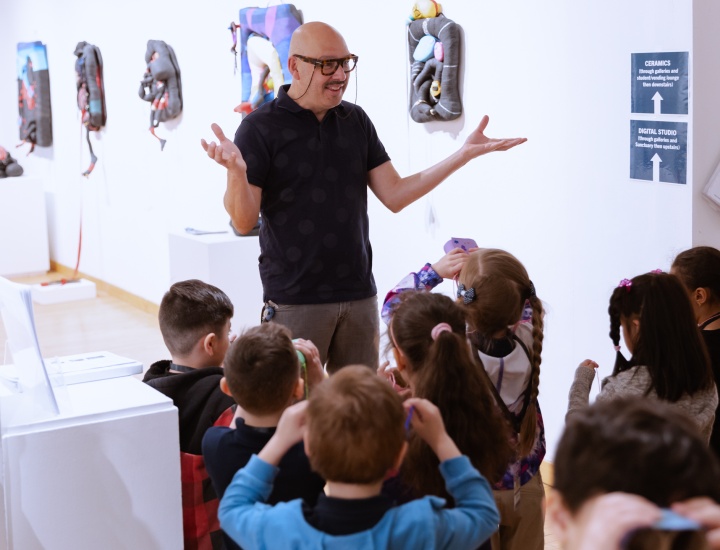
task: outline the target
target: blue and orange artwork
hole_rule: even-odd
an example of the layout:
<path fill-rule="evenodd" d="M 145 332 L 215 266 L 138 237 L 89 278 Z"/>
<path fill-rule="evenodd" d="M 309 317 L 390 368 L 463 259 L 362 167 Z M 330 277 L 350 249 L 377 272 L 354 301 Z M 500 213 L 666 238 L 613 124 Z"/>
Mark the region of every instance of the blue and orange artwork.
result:
<path fill-rule="evenodd" d="M 52 145 L 52 121 L 47 53 L 45 46 L 40 41 L 17 44 L 17 72 L 19 117 L 18 122 L 20 140 L 31 144 L 31 153 L 36 145 L 46 147 Z"/>

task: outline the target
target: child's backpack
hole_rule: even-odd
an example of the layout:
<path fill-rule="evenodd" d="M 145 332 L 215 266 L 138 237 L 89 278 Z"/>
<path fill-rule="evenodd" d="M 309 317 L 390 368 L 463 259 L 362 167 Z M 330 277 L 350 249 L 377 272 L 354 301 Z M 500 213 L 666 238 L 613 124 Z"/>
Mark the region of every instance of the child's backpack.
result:
<path fill-rule="evenodd" d="M 19 136 L 23 143 L 31 143 L 29 154 L 33 151 L 36 145 L 47 147 L 52 146 L 52 119 L 48 65 L 46 47 L 40 41 L 26 43 L 18 43 L 17 48 L 19 127 Z"/>
<path fill-rule="evenodd" d="M 99 131 L 106 123 L 107 117 L 104 88 L 102 56 L 98 47 L 83 41 L 77 44 L 74 53 L 77 57 L 75 65 L 77 93 L 77 103 L 81 113 L 81 121 L 86 129 L 86 136 L 91 158 L 90 166 L 82 175 L 88 177 L 93 170 L 98 158 L 94 154 L 90 138 L 90 131 Z"/>
<path fill-rule="evenodd" d="M 155 130 L 160 123 L 176 118 L 181 114 L 183 105 L 180 69 L 173 48 L 160 40 L 148 40 L 145 58 L 147 68 L 140 85 L 139 92 L 140 98 L 151 103 L 150 128 L 151 134 L 159 140 L 163 151 L 166 141 L 155 134 Z"/>

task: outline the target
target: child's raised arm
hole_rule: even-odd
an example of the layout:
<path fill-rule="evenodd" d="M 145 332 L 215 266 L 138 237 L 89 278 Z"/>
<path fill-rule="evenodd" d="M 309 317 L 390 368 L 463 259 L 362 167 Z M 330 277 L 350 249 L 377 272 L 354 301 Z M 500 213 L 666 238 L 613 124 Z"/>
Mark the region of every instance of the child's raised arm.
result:
<path fill-rule="evenodd" d="M 460 271 L 469 257 L 468 253 L 459 248 L 455 248 L 445 255 L 432 265 L 428 262 L 419 272 L 413 272 L 406 276 L 387 293 L 383 305 L 381 315 L 384 322 L 389 324 L 393 309 L 399 300 L 399 295 L 403 292 L 410 290 L 429 291 L 442 282 L 444 278 L 454 278 Z"/>
<path fill-rule="evenodd" d="M 456 445 L 447 433 L 442 417 L 438 408 L 432 403 L 426 399 L 414 398 L 410 398 L 404 402 L 404 406 L 410 418 L 411 426 L 420 437 L 428 444 L 438 457 L 441 462 L 461 456 L 461 453 Z"/>
<path fill-rule="evenodd" d="M 287 408 L 283 413 L 274 434 L 259 454 L 258 457 L 272 466 L 278 466 L 279 462 L 291 447 L 302 440 L 305 424 L 307 401 L 303 401 Z"/>

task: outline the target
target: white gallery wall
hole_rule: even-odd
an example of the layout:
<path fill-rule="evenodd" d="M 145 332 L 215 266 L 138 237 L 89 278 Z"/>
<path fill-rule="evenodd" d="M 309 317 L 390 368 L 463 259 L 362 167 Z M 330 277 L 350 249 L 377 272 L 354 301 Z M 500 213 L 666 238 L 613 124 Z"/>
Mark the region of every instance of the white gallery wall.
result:
<path fill-rule="evenodd" d="M 508 249 L 524 262 L 547 309 L 540 396 L 551 453 L 562 428 L 568 390 L 576 364 L 588 357 L 600 362 L 603 374 L 610 373 L 614 353 L 608 335 L 607 300 L 617 281 L 658 267 L 667 269 L 676 252 L 693 245 L 693 211 L 701 208 L 692 177 L 696 168 L 706 180 L 720 158 L 719 135 L 711 142 L 701 135 L 704 162 L 693 156 L 696 104 L 690 113 L 688 185 L 677 185 L 629 180 L 631 53 L 690 51 L 691 76 L 700 41 L 693 34 L 693 3 L 689 0 L 614 0 L 590 4 L 558 0 L 543 3 L 444 1 L 445 13 L 463 28 L 462 118 L 448 123 L 417 124 L 407 116 L 408 70 L 405 22 L 412 3 L 392 2 L 370 9 L 345 1 L 297 0 L 306 21 L 325 20 L 340 30 L 360 60 L 345 99 L 358 102 L 369 113 L 399 173 L 410 175 L 456 151 L 484 114 L 491 115 L 488 136 L 529 138 L 520 148 L 474 160 L 428 196 L 395 215 L 373 198 L 370 207 L 375 273 L 380 298 L 402 275 L 442 256 L 442 244 L 450 237 L 474 237 L 481 245 Z M 240 78 L 234 75 L 228 25 L 249 2 L 149 3 L 136 0 L 104 4 L 97 15 L 81 1 L 7 0 L 0 37 L 0 144 L 11 148 L 17 141 L 16 42 L 40 40 L 47 44 L 52 92 L 54 146 L 20 159 L 28 175 L 42 178 L 50 201 L 51 259 L 74 267 L 80 216 L 83 221 L 82 271 L 157 303 L 169 284 L 167 233 L 185 228 L 224 229 L 229 219 L 222 207 L 225 180 L 223 172 L 203 155 L 199 138 L 212 138 L 208 125 L 215 120 L 232 136 L 241 118 L 231 110 L 240 100 Z M 184 111 L 182 118 L 157 130 L 169 140 L 163 153 L 148 131 L 149 105 L 137 97 L 147 39 L 163 39 L 175 48 L 182 72 Z M 79 176 L 89 162 L 75 102 L 74 47 L 81 39 L 101 47 L 105 65 L 108 124 L 95 148 L 99 161 L 90 179 Z M 707 212 L 702 242 L 720 246 L 717 214 Z M 712 28 L 712 50 L 705 54 L 717 67 L 718 33 Z M 696 25 L 712 26 L 696 14 Z M 716 133 L 708 118 L 705 131 Z M 702 93 L 717 96 L 717 88 Z M 720 113 L 713 103 L 715 122 Z"/>

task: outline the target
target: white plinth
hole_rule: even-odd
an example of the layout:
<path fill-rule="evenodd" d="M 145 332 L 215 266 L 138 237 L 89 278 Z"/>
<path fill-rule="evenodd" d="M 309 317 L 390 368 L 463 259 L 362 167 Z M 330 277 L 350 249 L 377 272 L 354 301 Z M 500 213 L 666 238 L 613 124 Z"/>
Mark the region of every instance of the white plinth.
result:
<path fill-rule="evenodd" d="M 238 237 L 231 233 L 224 234 L 192 235 L 183 232 L 169 234 L 170 279 L 172 283 L 189 279 L 198 279 L 218 287 L 228 295 L 234 306 L 234 314 L 232 325 L 234 332 L 259 324 L 263 300 L 263 294 L 258 267 L 258 260 L 260 253 L 258 236 Z"/>
<path fill-rule="evenodd" d="M 47 272 L 50 268 L 45 198 L 41 179 L 20 176 L 0 179 L 0 275 L 4 276 Z"/>
<path fill-rule="evenodd" d="M 77 282 L 61 284 L 54 284 L 43 286 L 40 284 L 34 284 L 31 288 L 32 298 L 35 303 L 46 305 L 86 299 L 92 299 L 96 297 L 96 284 L 86 279 L 81 279 Z"/>
<path fill-rule="evenodd" d="M 134 378 L 125 377 L 66 386 L 68 407 L 61 407 L 62 414 L 50 419 L 12 427 L 2 430 L 2 479 L 0 487 L 0 548 L 16 550 L 66 550 L 70 548 L 163 550 L 183 548 L 183 539 L 177 410 L 170 399 Z M 0 399 L 8 398 L 8 390 L 0 386 Z"/>

